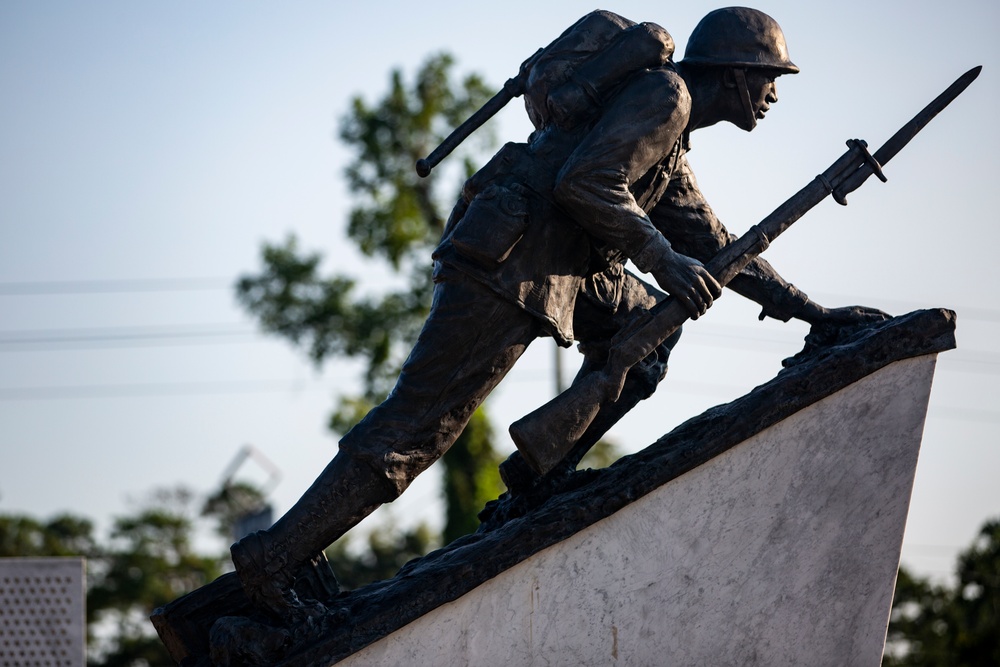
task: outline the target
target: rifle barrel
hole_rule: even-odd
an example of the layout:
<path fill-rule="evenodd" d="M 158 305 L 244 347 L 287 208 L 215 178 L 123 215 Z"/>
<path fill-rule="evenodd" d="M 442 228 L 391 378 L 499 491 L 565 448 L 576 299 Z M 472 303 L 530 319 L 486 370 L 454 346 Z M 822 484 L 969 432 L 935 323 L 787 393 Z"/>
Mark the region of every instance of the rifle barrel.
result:
<path fill-rule="evenodd" d="M 470 135 L 498 112 L 517 95 L 513 93 L 509 84 L 517 79 L 510 79 L 505 86 L 477 111 L 460 125 L 436 148 L 425 158 L 418 160 L 415 167 L 419 177 L 427 177 L 436 166 L 466 139 Z"/>

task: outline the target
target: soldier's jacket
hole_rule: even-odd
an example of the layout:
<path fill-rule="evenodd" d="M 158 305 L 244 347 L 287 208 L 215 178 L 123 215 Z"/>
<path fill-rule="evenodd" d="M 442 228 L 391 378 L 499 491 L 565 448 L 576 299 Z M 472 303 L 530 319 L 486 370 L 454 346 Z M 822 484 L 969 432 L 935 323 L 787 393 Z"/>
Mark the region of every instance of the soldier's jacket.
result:
<path fill-rule="evenodd" d="M 556 71 L 565 58 L 540 59 L 529 77 L 526 105 L 537 129 L 526 143 L 509 143 L 467 182 L 434 255 L 438 281 L 455 269 L 469 275 L 543 320 L 555 339 L 566 346 L 573 340 L 573 313 L 576 300 L 582 293 L 613 311 L 620 296 L 624 260 L 629 259 L 643 272 L 652 269 L 668 242 L 679 252 L 707 262 L 731 238 L 702 196 L 686 159 L 690 95 L 670 59 L 674 46 L 665 30 L 651 24 L 635 24 L 607 12 L 595 12 L 575 24 L 545 51 L 562 44 L 567 58 L 589 48 L 598 54 L 573 71 Z M 751 265 L 741 291 L 764 305 L 766 313 L 787 320 L 795 289 L 782 281 L 764 261 Z M 654 65 L 608 76 L 592 66 L 608 48 L 618 48 L 614 62 L 654 61 Z M 550 105 L 550 98 L 572 100 L 574 87 L 590 104 Z M 630 43 L 614 35 L 639 35 L 632 42 L 641 55 L 622 55 Z"/>

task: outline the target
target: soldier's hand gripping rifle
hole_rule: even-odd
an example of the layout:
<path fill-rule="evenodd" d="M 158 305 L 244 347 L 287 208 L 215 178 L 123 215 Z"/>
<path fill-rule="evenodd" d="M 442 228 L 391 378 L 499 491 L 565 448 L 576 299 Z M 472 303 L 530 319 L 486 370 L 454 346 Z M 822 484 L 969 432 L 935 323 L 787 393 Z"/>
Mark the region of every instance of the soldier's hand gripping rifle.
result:
<path fill-rule="evenodd" d="M 529 465 L 539 474 L 546 474 L 568 455 L 596 416 L 602 404 L 618 400 L 629 369 L 648 355 L 674 332 L 688 317 L 688 311 L 674 298 L 667 298 L 614 338 L 605 367 L 580 379 L 553 400 L 511 425 L 510 432 L 517 447 Z M 874 155 L 870 154 L 864 141 L 848 140 L 849 150 L 813 180 L 740 238 L 722 249 L 705 267 L 723 287 L 754 259 L 779 235 L 830 193 L 839 204 L 847 205 L 846 195 L 858 188 L 873 174 L 885 181 L 881 166 L 887 163 L 936 115 L 968 87 L 979 74 L 981 67 L 975 67 L 963 75 L 890 138 Z"/>

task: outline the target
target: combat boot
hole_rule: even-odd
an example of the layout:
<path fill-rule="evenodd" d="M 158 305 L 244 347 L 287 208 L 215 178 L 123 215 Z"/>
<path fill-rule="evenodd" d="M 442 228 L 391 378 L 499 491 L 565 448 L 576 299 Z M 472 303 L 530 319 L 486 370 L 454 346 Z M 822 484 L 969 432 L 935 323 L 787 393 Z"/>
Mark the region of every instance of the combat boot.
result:
<path fill-rule="evenodd" d="M 269 529 L 248 535 L 231 546 L 231 553 L 238 577 L 247 596 L 256 608 L 288 623 L 297 623 L 326 613 L 327 609 L 319 600 L 301 599 L 295 590 L 297 575 L 329 545 L 385 502 L 391 501 L 396 495 L 385 478 L 380 476 L 370 467 L 341 452 L 332 461 L 297 503 Z"/>

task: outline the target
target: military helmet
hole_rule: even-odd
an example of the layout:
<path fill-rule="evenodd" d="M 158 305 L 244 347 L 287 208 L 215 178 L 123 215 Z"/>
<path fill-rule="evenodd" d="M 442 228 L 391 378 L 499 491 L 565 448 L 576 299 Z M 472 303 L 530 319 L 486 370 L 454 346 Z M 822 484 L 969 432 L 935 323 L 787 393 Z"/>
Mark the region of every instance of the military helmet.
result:
<path fill-rule="evenodd" d="M 743 7 L 729 7 L 710 12 L 696 26 L 687 43 L 683 62 L 702 65 L 767 68 L 778 70 L 782 73 L 796 73 L 800 70 L 789 58 L 787 48 L 782 30 L 774 19 L 760 11 Z"/>

